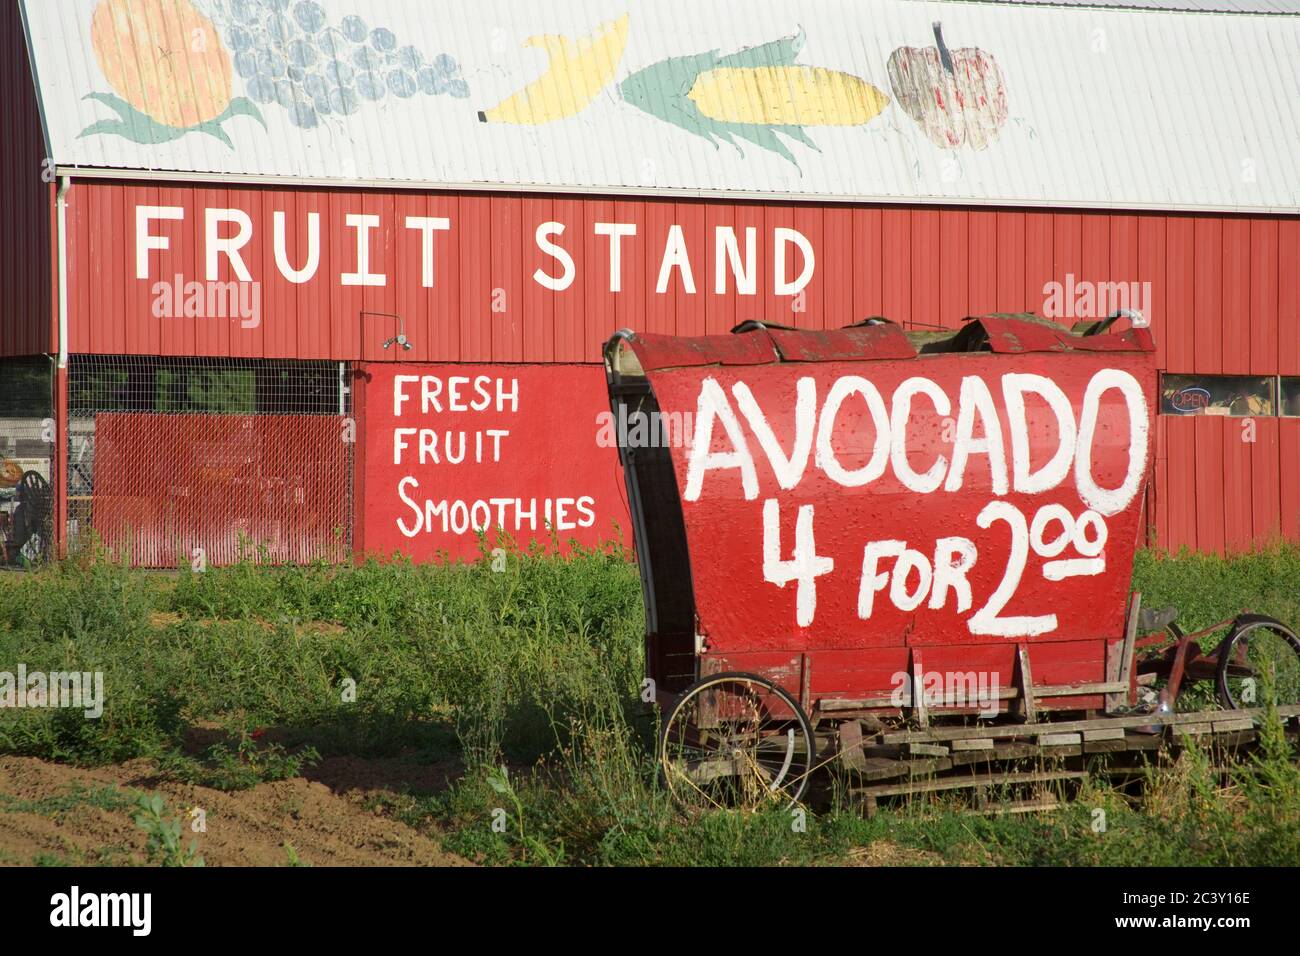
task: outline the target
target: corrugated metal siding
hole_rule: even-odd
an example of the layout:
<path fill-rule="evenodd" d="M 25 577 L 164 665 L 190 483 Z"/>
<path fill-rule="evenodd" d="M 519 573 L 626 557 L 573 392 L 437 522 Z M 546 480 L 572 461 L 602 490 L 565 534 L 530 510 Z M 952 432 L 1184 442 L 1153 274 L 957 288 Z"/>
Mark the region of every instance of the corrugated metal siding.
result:
<path fill-rule="evenodd" d="M 462 362 L 597 362 L 600 344 L 617 327 L 683 335 L 720 334 L 744 319 L 764 318 L 810 328 L 833 328 L 875 313 L 915 324 L 952 325 L 969 313 L 1043 310 L 1046 282 L 1151 282 L 1150 313 L 1162 368 L 1174 372 L 1300 375 L 1300 221 L 1292 218 L 687 202 L 470 194 L 403 194 L 215 189 L 77 183 L 70 192 L 71 270 L 70 348 L 76 352 Z M 1242 443 L 1241 419 L 1161 417 L 1153 492 L 1155 533 L 1164 545 L 1221 551 L 1282 535 L 1300 541 L 1300 419 L 1257 419 L 1256 442 Z M 150 285 L 161 277 L 202 275 L 201 214 L 206 206 L 241 208 L 253 215 L 256 233 L 245 253 L 253 276 L 263 280 L 262 322 L 253 330 L 225 320 L 155 318 Z M 293 286 L 277 276 L 268 224 L 279 208 L 296 224 L 311 210 L 322 213 L 321 273 L 314 281 Z M 772 294 L 773 261 L 766 239 L 778 225 L 798 229 L 814 245 L 818 266 L 797 313 L 790 297 Z M 758 230 L 757 294 L 714 293 L 715 226 Z M 149 281 L 134 279 L 134 207 L 138 204 L 181 206 L 187 222 L 169 225 L 172 250 L 154 254 Z M 343 223 L 348 211 L 378 214 L 384 226 L 372 242 L 372 266 L 390 276 L 384 288 L 341 287 L 336 277 L 355 266 L 355 246 Z M 551 293 L 533 281 L 534 270 L 558 268 L 532 241 L 536 224 L 550 220 L 567 224 L 559 240 L 574 258 L 576 277 L 567 291 Z M 407 215 L 446 216 L 454 228 L 435 246 L 435 286 L 421 287 L 421 244 L 396 226 Z M 673 224 L 682 226 L 697 291 L 687 294 L 677 273 L 665 293 L 655 293 L 666 235 Z M 624 242 L 621 292 L 609 292 L 607 242 L 592 233 L 600 221 L 634 222 L 638 233 Z M 414 348 L 399 355 L 381 346 L 396 330 L 390 318 L 360 318 L 361 311 L 401 314 Z M 292 231 L 287 246 L 291 262 L 301 262 L 305 241 Z"/>
<path fill-rule="evenodd" d="M 476 185 L 587 192 L 597 190 L 900 201 L 1271 211 L 1300 211 L 1300 119 L 1293 101 L 1300 75 L 1300 18 L 889 0 L 790 3 L 785 0 L 563 0 L 419 3 L 396 0 L 299 0 L 288 11 L 314 26 L 361 14 L 367 27 L 389 29 L 397 51 L 407 45 L 428 64 L 441 54 L 454 58 L 464 97 L 441 92 L 432 73 L 428 92 L 402 97 L 381 86 L 382 102 L 364 102 L 348 117 L 310 113 L 294 105 L 292 83 L 281 91 L 292 110 L 272 101 L 259 107 L 266 126 L 246 115 L 221 120 L 206 131 L 155 128 L 143 114 L 120 113 L 138 125 L 113 132 L 121 108 L 86 96 L 116 94 L 165 119 L 164 99 L 100 71 L 91 26 L 96 0 L 27 3 L 56 159 L 66 166 L 469 187 Z M 115 8 L 151 12 L 158 24 L 196 7 L 212 15 L 221 28 L 194 53 L 189 41 L 135 35 L 129 26 L 100 39 L 100 48 L 136 44 L 181 63 L 183 107 L 198 110 L 212 91 L 202 67 L 218 69 L 244 41 L 223 0 L 105 0 Z M 925 92 L 954 93 L 929 73 L 940 63 L 932 24 L 940 20 L 951 55 L 995 61 L 1005 82 L 1007 117 L 999 123 L 987 107 L 969 124 L 937 111 Z M 704 102 L 700 78 L 642 73 L 640 107 L 627 79 L 670 59 L 756 48 L 782 68 L 701 73 L 717 80 L 714 114 L 732 125 L 711 127 L 683 91 Z M 546 46 L 588 37 L 627 15 L 626 47 L 604 46 L 606 71 L 576 65 L 549 71 Z M 931 83 L 905 111 L 886 64 L 900 50 Z M 519 111 L 492 108 L 544 74 L 556 82 Z M 965 143 L 955 147 L 932 141 L 909 113 L 927 113 Z M 216 106 L 231 96 L 259 96 L 257 73 L 215 93 Z M 878 116 L 861 117 L 867 83 L 890 98 Z M 797 35 L 803 47 L 782 59 L 764 45 Z M 381 80 L 401 69 L 400 53 L 380 56 Z M 277 46 L 267 37 L 268 70 L 283 70 Z M 986 148 L 974 144 L 982 125 L 996 127 Z M 237 20 L 262 2 L 239 0 Z M 317 126 L 299 130 L 290 116 Z"/>
<path fill-rule="evenodd" d="M 43 180 L 45 149 L 18 4 L 6 3 L 0 11 L 0 81 L 0 222 L 5 230 L 0 241 L 0 339 L 0 356 L 36 355 L 53 351 L 51 266 L 52 258 L 51 221 L 52 185 Z"/>
<path fill-rule="evenodd" d="M 279 562 L 344 561 L 350 554 L 349 542 L 338 530 L 350 527 L 349 496 L 351 449 L 339 440 L 340 419 L 322 415 L 219 415 L 98 412 L 95 422 L 93 529 L 105 544 L 136 566 L 174 568 L 189 563 L 199 548 L 211 565 L 228 564 L 265 549 L 263 560 Z"/>
<path fill-rule="evenodd" d="M 1300 14 L 1300 0 L 982 0 L 982 2 L 1005 3 L 1015 5 L 1098 8 L 1107 9 L 1158 10 L 1188 12 L 1206 12 L 1252 14 Z M 951 2 L 974 2 L 974 0 L 951 0 Z"/>
<path fill-rule="evenodd" d="M 1167 270 L 1187 270 L 1189 254 L 1197 276 L 1179 281 L 1178 313 L 1155 312 L 1156 321 L 1165 325 L 1155 333 L 1170 371 L 1290 376 L 1300 374 L 1300 223 L 1291 220 L 1227 219 L 1213 224 L 1199 220 L 1168 224 L 1166 254 L 1175 252 L 1182 266 L 1168 265 Z M 1157 460 L 1153 492 L 1156 503 L 1156 538 L 1164 547 L 1213 552 L 1241 551 L 1281 539 L 1300 540 L 1300 418 L 1239 418 L 1159 416 L 1157 420 Z M 1209 296 L 1203 306 L 1197 299 L 1191 320 L 1177 321 L 1176 314 L 1186 315 L 1187 293 Z M 1233 315 L 1248 315 L 1249 321 L 1230 323 Z"/>
<path fill-rule="evenodd" d="M 805 205 L 505 195 L 241 189 L 76 182 L 69 193 L 70 269 L 70 347 L 73 352 L 383 360 L 393 325 L 360 313 L 400 313 L 415 348 L 401 357 L 413 361 L 597 361 L 602 340 L 616 327 L 689 335 L 724 332 L 738 321 L 760 317 L 810 327 L 835 327 L 876 312 L 902 322 L 951 325 L 970 313 L 1043 310 L 1047 282 L 1150 282 L 1161 365 L 1173 372 L 1300 374 L 1300 309 L 1295 282 L 1300 269 L 1300 220 L 1284 217 Z M 261 289 L 263 319 L 256 329 L 211 319 L 159 318 L 153 312 L 154 282 L 204 277 L 204 210 L 217 207 L 245 210 L 253 221 L 253 236 L 242 254 Z M 815 249 L 816 270 L 799 303 L 773 292 L 772 236 L 778 226 L 799 230 Z M 738 295 L 729 271 L 725 295 L 714 292 L 718 226 L 757 230 L 756 295 Z M 300 285 L 285 281 L 274 262 L 273 212 L 285 211 L 290 264 L 305 259 L 307 214 L 321 215 L 321 263 L 316 277 Z M 185 222 L 153 222 L 153 234 L 166 236 L 171 248 L 150 253 L 148 280 L 135 279 L 135 209 L 142 204 L 183 208 Z M 351 213 L 377 214 L 381 225 L 371 236 L 371 268 L 388 276 L 383 287 L 342 286 L 338 277 L 356 267 L 356 238 L 344 219 Z M 557 275 L 562 267 L 533 241 L 536 227 L 551 220 L 566 228 L 554 238 L 575 260 L 575 281 L 564 291 L 550 292 L 533 279 L 536 269 Z M 697 291 L 689 294 L 676 270 L 664 294 L 654 291 L 671 227 L 680 226 Z M 435 240 L 434 287 L 423 288 L 420 236 L 402 225 L 412 215 L 448 218 L 451 228 Z M 633 223 L 637 232 L 623 241 L 622 291 L 609 292 L 608 240 L 593 233 L 600 221 Z M 220 280 L 231 279 L 228 260 L 220 258 Z"/>
<path fill-rule="evenodd" d="M 1188 417 L 1162 416 L 1158 420 L 1158 455 L 1155 479 L 1156 526 L 1155 538 L 1163 547 L 1216 553 L 1239 552 L 1281 540 L 1300 541 L 1300 484 L 1295 479 L 1300 463 L 1300 418 L 1254 418 L 1254 441 L 1244 440 L 1242 419 L 1201 416 Z"/>

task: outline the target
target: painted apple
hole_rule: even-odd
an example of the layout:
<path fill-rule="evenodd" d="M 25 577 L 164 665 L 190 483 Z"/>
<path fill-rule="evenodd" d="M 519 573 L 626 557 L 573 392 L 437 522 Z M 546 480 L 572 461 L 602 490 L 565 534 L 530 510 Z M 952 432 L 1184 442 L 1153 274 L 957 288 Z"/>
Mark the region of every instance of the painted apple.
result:
<path fill-rule="evenodd" d="M 967 145 L 976 150 L 984 149 L 997 135 L 1007 118 L 1006 94 L 1001 70 L 991 55 L 975 46 L 951 50 L 945 45 L 940 22 L 934 22 L 933 27 L 936 43 L 932 48 L 903 47 L 893 50 L 887 65 L 891 85 L 896 101 L 938 147 L 952 149 Z"/>

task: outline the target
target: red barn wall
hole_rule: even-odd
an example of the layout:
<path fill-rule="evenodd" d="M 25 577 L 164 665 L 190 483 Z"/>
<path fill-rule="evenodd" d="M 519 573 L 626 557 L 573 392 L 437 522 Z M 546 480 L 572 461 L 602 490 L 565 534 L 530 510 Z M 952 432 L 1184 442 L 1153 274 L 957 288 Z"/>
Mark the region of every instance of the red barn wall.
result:
<path fill-rule="evenodd" d="M 0 243 L 0 357 L 44 354 L 56 350 L 52 308 L 53 255 L 51 220 L 55 191 L 45 160 L 45 146 L 18 3 L 0 4 L 0 90 L 0 221 L 4 231 Z"/>
<path fill-rule="evenodd" d="M 1300 375 L 1300 219 L 1292 217 L 847 206 L 300 189 L 224 188 L 80 182 L 70 192 L 70 335 L 72 352 L 460 362 L 595 362 L 606 336 L 619 327 L 682 335 L 716 334 L 756 317 L 810 328 L 837 327 L 876 313 L 906 324 L 954 325 L 970 313 L 1044 310 L 1046 282 L 1150 282 L 1148 309 L 1164 371 Z M 1161 545 L 1212 551 L 1239 549 L 1283 535 L 1300 540 L 1300 419 L 1258 418 L 1253 442 L 1243 441 L 1242 419 L 1158 417 L 1157 461 L 1147 516 Z M 175 318 L 155 315 L 156 282 L 206 278 L 205 209 L 238 209 L 249 216 L 253 235 L 240 252 L 261 293 L 261 318 L 254 328 L 223 318 Z M 723 294 L 714 290 L 717 226 L 757 230 L 756 293 L 739 295 L 730 271 Z M 815 250 L 815 273 L 800 297 L 776 294 L 773 240 L 781 228 L 797 230 Z M 320 265 L 313 279 L 290 283 L 276 266 L 272 226 L 277 210 L 286 213 L 286 257 L 295 268 L 305 262 L 307 214 L 320 214 Z M 137 279 L 136 207 L 163 206 L 182 209 L 182 221 L 154 220 L 147 228 L 170 246 L 147 254 L 147 278 Z M 384 274 L 384 286 L 345 285 L 340 276 L 357 269 L 357 231 L 346 222 L 348 214 L 379 217 L 368 246 L 371 272 Z M 563 275 L 564 267 L 535 238 L 538 226 L 549 221 L 565 228 L 549 237 L 573 259 L 573 282 L 561 292 L 544 288 L 535 274 Z M 655 289 L 674 226 L 680 227 L 696 290 L 688 291 L 678 268 L 661 293 Z M 620 290 L 610 291 L 610 240 L 593 232 L 597 222 L 634 224 L 637 233 L 622 240 Z M 448 229 L 433 234 L 432 285 L 425 287 L 422 235 L 404 224 L 410 216 L 446 218 Z M 361 313 L 399 313 L 414 348 L 399 355 L 381 345 L 396 332 L 395 319 Z M 230 260 L 221 257 L 216 279 L 232 279 Z M 793 250 L 787 274 L 798 274 L 802 258 Z"/>

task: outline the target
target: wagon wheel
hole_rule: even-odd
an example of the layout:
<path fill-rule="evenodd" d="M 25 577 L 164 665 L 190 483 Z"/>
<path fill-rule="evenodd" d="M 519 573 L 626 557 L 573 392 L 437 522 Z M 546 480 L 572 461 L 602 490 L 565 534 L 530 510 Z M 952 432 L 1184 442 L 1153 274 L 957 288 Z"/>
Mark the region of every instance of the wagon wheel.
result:
<path fill-rule="evenodd" d="M 786 691 L 761 676 L 743 673 L 724 673 L 705 677 L 686 690 L 671 707 L 662 729 L 659 752 L 663 781 L 675 800 L 685 807 L 754 809 L 770 802 L 793 804 L 804 794 L 817 749 L 811 725 L 796 701 Z"/>
<path fill-rule="evenodd" d="M 14 517 L 12 546 L 17 553 L 31 561 L 45 557 L 52 535 L 52 489 L 46 478 L 37 471 L 26 471 L 16 487 L 16 505 Z"/>
<path fill-rule="evenodd" d="M 1263 615 L 1247 614 L 1237 618 L 1230 633 L 1221 645 L 1218 653 L 1217 680 L 1220 697 L 1225 706 L 1233 708 L 1264 706 L 1270 703 L 1280 706 L 1300 703 L 1300 640 L 1294 632 L 1277 620 Z"/>

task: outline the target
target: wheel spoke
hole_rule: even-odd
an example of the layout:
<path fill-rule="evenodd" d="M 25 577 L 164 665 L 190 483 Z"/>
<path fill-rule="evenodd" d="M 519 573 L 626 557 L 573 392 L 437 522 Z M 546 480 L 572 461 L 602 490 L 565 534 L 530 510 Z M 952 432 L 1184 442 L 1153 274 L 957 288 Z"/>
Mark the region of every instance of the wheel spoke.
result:
<path fill-rule="evenodd" d="M 1249 623 L 1229 637 L 1230 644 L 1221 651 L 1220 672 L 1220 689 L 1228 704 L 1235 707 L 1263 706 L 1268 704 L 1283 705 L 1300 702 L 1300 638 L 1279 623 L 1263 620 Z"/>
<path fill-rule="evenodd" d="M 661 757 L 666 785 L 677 801 L 689 805 L 753 809 L 773 799 L 797 801 L 805 789 L 815 753 L 810 726 L 790 696 L 758 675 L 734 675 L 707 677 L 682 695 L 669 713 L 662 735 Z"/>

